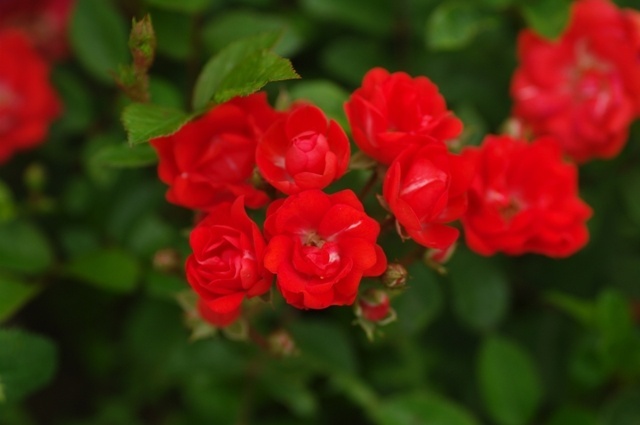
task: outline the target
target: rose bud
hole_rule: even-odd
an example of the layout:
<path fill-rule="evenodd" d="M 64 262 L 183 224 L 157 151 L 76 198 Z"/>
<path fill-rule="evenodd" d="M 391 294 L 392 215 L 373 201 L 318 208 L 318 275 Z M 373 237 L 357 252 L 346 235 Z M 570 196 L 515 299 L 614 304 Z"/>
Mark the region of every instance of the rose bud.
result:
<path fill-rule="evenodd" d="M 239 317 L 241 312 L 240 308 L 232 310 L 228 312 L 223 312 L 221 313 L 208 307 L 206 302 L 205 302 L 200 298 L 197 304 L 198 313 L 201 319 L 218 328 L 222 328 L 232 325 Z"/>
<path fill-rule="evenodd" d="M 277 356 L 285 357 L 289 357 L 298 353 L 298 350 L 294 340 L 290 333 L 283 329 L 281 329 L 274 332 L 267 337 L 267 341 L 270 352 Z"/>
<path fill-rule="evenodd" d="M 322 189 L 345 174 L 350 156 L 350 147 L 348 139 L 341 127 L 334 120 L 328 120 L 319 108 L 309 105 L 297 106 L 282 119 L 273 124 L 262 138 L 256 152 L 256 162 L 264 179 L 277 189 L 287 194 L 295 194 L 307 189 Z"/>
<path fill-rule="evenodd" d="M 367 215 L 361 203 L 351 190 L 345 190 L 330 195 L 318 190 L 308 190 L 273 203 L 268 210 L 264 228 L 269 240 L 264 259 L 265 268 L 277 275 L 277 286 L 287 302 L 295 307 L 303 309 L 321 309 L 334 305 L 351 305 L 355 300 L 362 277 L 381 275 L 386 268 L 386 257 L 380 246 L 376 244 L 380 229 L 379 223 Z"/>
<path fill-rule="evenodd" d="M 540 138 L 530 143 L 505 136 L 486 136 L 478 155 L 478 171 L 469 191 L 469 206 L 462 219 L 467 245 L 474 251 L 482 255 L 492 255 L 498 251 L 513 255 L 536 253 L 554 257 L 565 257 L 574 253 L 588 242 L 587 220 L 591 215 L 591 209 L 578 197 L 578 171 L 576 165 L 564 161 L 559 144 L 552 138 Z"/>
<path fill-rule="evenodd" d="M 389 316 L 391 310 L 390 305 L 390 300 L 388 295 L 385 291 L 378 289 L 368 289 L 358 298 L 357 305 L 356 314 L 366 320 L 372 322 L 378 322 L 383 320 Z"/>
<path fill-rule="evenodd" d="M 462 155 L 456 155 L 449 152 L 444 144 L 435 142 L 422 145 L 415 145 L 408 148 L 394 160 L 387 173 L 383 185 L 383 196 L 389 208 L 405 231 L 415 242 L 429 248 L 446 249 L 455 242 L 459 234 L 458 230 L 446 224 L 459 218 L 464 212 L 467 206 L 467 191 L 474 175 L 474 151 L 468 147 Z"/>
<path fill-rule="evenodd" d="M 365 75 L 361 87 L 354 92 L 345 105 L 345 109 L 355 142 L 362 151 L 383 164 L 389 164 L 410 144 L 438 141 L 444 142 L 460 135 L 463 123 L 447 109 L 445 102 L 436 85 L 425 77 L 412 78 L 404 72 L 391 73 L 381 68 L 374 68 Z M 422 136 L 417 138 L 412 136 Z"/>
<path fill-rule="evenodd" d="M 403 288 L 406 284 L 408 273 L 405 267 L 398 263 L 390 263 L 382 277 L 382 281 L 384 285 L 388 288 L 393 289 L 398 289 Z"/>

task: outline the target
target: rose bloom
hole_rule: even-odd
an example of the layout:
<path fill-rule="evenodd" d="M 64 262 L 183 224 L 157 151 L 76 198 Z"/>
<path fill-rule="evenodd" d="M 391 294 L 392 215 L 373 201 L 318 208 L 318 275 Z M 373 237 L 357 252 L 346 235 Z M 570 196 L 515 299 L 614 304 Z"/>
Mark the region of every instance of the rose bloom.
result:
<path fill-rule="evenodd" d="M 283 119 L 271 126 L 259 143 L 256 153 L 256 162 L 263 177 L 277 189 L 287 194 L 293 194 L 310 189 L 323 189 L 346 172 L 350 157 L 350 146 L 348 138 L 340 126 L 333 120 L 329 121 L 319 108 L 309 105 L 304 105 L 295 108 Z"/>
<path fill-rule="evenodd" d="M 50 68 L 48 63 L 44 61 L 24 34 L 16 30 L 5 30 L 0 33 L 0 163 L 5 162 L 15 151 L 34 147 L 45 140 L 52 121 L 59 115 L 61 108 L 57 95 L 49 81 Z"/>
<path fill-rule="evenodd" d="M 277 275 L 277 286 L 288 303 L 300 309 L 321 309 L 333 305 L 350 305 L 354 303 L 362 277 L 380 275 L 386 270 L 386 257 L 380 246 L 375 243 L 381 229 L 378 222 L 367 215 L 361 203 L 351 190 L 344 190 L 330 195 L 318 190 L 309 190 L 275 202 L 268 208 L 265 231 L 269 239 L 264 259 L 265 268 Z"/>
<path fill-rule="evenodd" d="M 194 253 L 188 257 L 186 264 L 187 281 L 212 313 L 207 315 L 212 323 L 216 314 L 218 318 L 217 326 L 231 323 L 238 315 L 241 304 L 244 299 L 262 295 L 270 289 L 273 276 L 263 265 L 265 241 L 257 225 L 247 215 L 244 208 L 244 201 L 241 196 L 232 203 L 223 203 L 212 209 L 209 215 L 194 228 L 190 235 L 190 245 Z"/>
<path fill-rule="evenodd" d="M 445 102 L 436 85 L 427 78 L 422 76 L 414 78 L 403 72 L 390 73 L 382 68 L 374 68 L 365 75 L 361 87 L 355 91 L 345 105 L 345 109 L 355 142 L 362 151 L 383 164 L 389 164 L 409 145 L 417 141 L 446 141 L 456 137 L 462 132 L 462 122 L 447 109 Z M 415 135 L 423 136 L 419 138 L 409 137 Z"/>
<path fill-rule="evenodd" d="M 561 149 L 556 141 L 548 137 L 542 137 L 531 143 L 505 136 L 486 136 L 480 151 L 477 173 L 469 192 L 469 206 L 462 220 L 468 246 L 478 254 L 491 255 L 499 251 L 513 256 L 525 253 L 538 253 L 553 257 L 565 257 L 574 253 L 585 245 L 589 239 L 585 221 L 591 216 L 591 210 L 578 196 L 578 178 L 576 165 L 562 161 Z"/>
<path fill-rule="evenodd" d="M 421 145 L 417 144 L 406 149 L 392 163 L 385 177 L 383 185 L 383 196 L 389 208 L 405 231 L 415 242 L 426 247 L 442 250 L 447 250 L 456 240 L 459 234 L 458 230 L 446 224 L 460 218 L 467 206 L 467 192 L 475 172 L 475 151 L 469 147 L 462 155 L 456 155 L 449 152 L 444 144 L 433 142 Z"/>
<path fill-rule="evenodd" d="M 208 307 L 206 302 L 201 298 L 199 298 L 196 307 L 199 315 L 201 319 L 216 327 L 220 328 L 228 326 L 235 322 L 239 318 L 241 311 L 240 307 L 235 310 L 229 312 L 221 313 L 215 311 Z"/>
<path fill-rule="evenodd" d="M 548 41 L 526 29 L 520 34 L 518 42 L 518 53 L 520 64 L 513 77 L 511 91 L 515 103 L 513 113 L 518 118 L 538 136 L 547 135 L 555 137 L 561 144 L 564 151 L 576 161 L 583 162 L 593 158 L 610 158 L 618 154 L 626 142 L 631 121 L 640 113 L 640 14 L 632 11 L 621 11 L 612 3 L 606 0 L 580 0 L 573 4 L 570 25 L 558 41 Z"/>
<path fill-rule="evenodd" d="M 278 119 L 279 114 L 268 105 L 265 93 L 258 93 L 245 98 L 236 98 L 226 103 L 216 106 L 204 115 L 187 124 L 174 134 L 153 139 L 150 143 L 156 148 L 159 158 L 158 173 L 161 180 L 170 186 L 166 196 L 168 201 L 188 208 L 201 209 L 208 209 L 222 202 L 231 202 L 239 196 L 246 196 L 246 205 L 251 208 L 258 208 L 266 204 L 269 200 L 265 193 L 253 187 L 250 182 L 255 166 L 255 152 L 258 139 L 269 124 Z"/>
<path fill-rule="evenodd" d="M 1 0 L 0 5 L 0 29 L 7 28 L 17 28 L 25 32 L 37 48 L 49 59 L 59 59 L 67 55 L 68 51 L 67 36 L 67 26 L 74 0 Z"/>

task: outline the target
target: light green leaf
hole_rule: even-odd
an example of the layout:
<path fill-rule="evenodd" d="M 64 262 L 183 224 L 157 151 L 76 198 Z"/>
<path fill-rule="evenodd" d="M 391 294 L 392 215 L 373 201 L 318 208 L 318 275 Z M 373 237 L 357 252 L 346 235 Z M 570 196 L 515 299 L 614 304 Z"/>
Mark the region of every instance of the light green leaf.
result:
<path fill-rule="evenodd" d="M 509 287 L 505 276 L 501 268 L 490 259 L 482 257 L 460 247 L 450 262 L 448 268 L 451 279 L 453 294 L 454 311 L 461 322 L 476 330 L 485 331 L 492 329 L 501 322 L 507 312 L 509 304 Z"/>
<path fill-rule="evenodd" d="M 179 110 L 162 106 L 150 104 L 133 103 L 125 108 L 121 117 L 124 126 L 127 131 L 129 144 L 134 145 L 147 142 L 151 139 L 157 137 L 170 135 L 176 132 L 193 117 Z"/>
<path fill-rule="evenodd" d="M 521 11 L 529 27 L 537 33 L 542 36 L 549 39 L 557 39 L 561 34 L 565 28 L 568 22 L 570 13 L 571 0 L 537 0 L 535 1 L 521 0 Z"/>
<path fill-rule="evenodd" d="M 39 292 L 41 287 L 37 285 L 25 283 L 17 279 L 4 276 L 0 276 L 0 322 L 1 322 L 7 319 Z"/>
<path fill-rule="evenodd" d="M 540 403 L 542 394 L 541 385 L 537 372 L 528 354 L 517 345 L 510 341 L 500 337 L 490 337 L 485 340 L 479 353 L 478 374 L 482 396 L 486 407 L 492 418 L 500 425 L 525 425 L 530 423 Z"/>
<path fill-rule="evenodd" d="M 292 100 L 308 101 L 319 107 L 329 117 L 336 120 L 345 128 L 347 128 L 347 121 L 343 106 L 349 95 L 342 87 L 328 80 L 307 80 L 294 83 L 289 93 Z"/>
<path fill-rule="evenodd" d="M 389 400 L 384 401 L 375 414 L 375 423 L 378 425 L 478 425 L 479 423 L 465 408 L 454 403 L 436 394 L 418 393 L 412 393 L 395 397 Z"/>
<path fill-rule="evenodd" d="M 0 403 L 3 399 L 10 403 L 16 402 L 47 384 L 53 376 L 56 365 L 56 348 L 49 340 L 39 336 L 16 330 L 0 329 Z"/>
<path fill-rule="evenodd" d="M 139 274 L 139 266 L 135 259 L 129 254 L 123 251 L 112 249 L 105 249 L 100 251 L 95 252 L 73 259 L 71 263 L 66 266 L 65 270 L 68 275 L 76 279 L 105 290 L 118 293 L 125 293 L 133 291 L 137 282 Z"/>
<path fill-rule="evenodd" d="M 91 159 L 96 165 L 120 168 L 132 168 L 145 166 L 157 163 L 157 155 L 154 148 L 150 145 L 136 145 L 132 146 L 124 144 L 106 146 L 97 151 Z"/>
<path fill-rule="evenodd" d="M 12 222 L 0 223 L 0 269 L 12 272 L 30 274 L 37 274 L 43 271 L 49 267 L 54 259 L 48 242 L 38 229 L 28 222 L 18 221 L 10 221 Z"/>
<path fill-rule="evenodd" d="M 98 79 L 106 83 L 115 83 L 110 73 L 116 70 L 117 66 L 128 61 L 127 34 L 126 26 L 110 1 L 78 0 L 75 5 L 70 27 L 70 40 L 76 56 L 85 69 Z"/>
<path fill-rule="evenodd" d="M 436 50 L 450 50 L 461 49 L 471 42 L 486 26 L 490 25 L 491 20 L 478 7 L 477 3 L 469 3 L 458 1 L 451 2 L 443 2 L 432 12 L 428 19 L 426 27 L 426 42 L 429 47 Z"/>
<path fill-rule="evenodd" d="M 269 82 L 299 78 L 291 66 L 289 61 L 278 56 L 270 51 L 275 45 L 280 37 L 280 32 L 270 32 L 240 40 L 230 45 L 208 61 L 204 67 L 196 82 L 193 99 L 193 107 L 197 110 L 204 108 L 212 101 L 220 103 L 239 95 L 248 95 L 258 90 Z"/>

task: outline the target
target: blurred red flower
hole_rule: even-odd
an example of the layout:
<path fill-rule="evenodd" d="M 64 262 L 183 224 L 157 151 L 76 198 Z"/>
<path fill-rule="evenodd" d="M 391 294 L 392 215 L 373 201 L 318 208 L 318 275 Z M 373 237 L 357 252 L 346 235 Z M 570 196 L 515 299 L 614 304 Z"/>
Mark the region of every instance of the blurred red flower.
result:
<path fill-rule="evenodd" d="M 610 158 L 618 154 L 626 142 L 631 121 L 640 113 L 640 13 L 630 10 L 620 10 L 609 0 L 581 0 L 574 3 L 569 26 L 557 42 L 546 40 L 530 30 L 524 30 L 520 35 L 518 43 L 518 53 L 520 64 L 513 77 L 511 91 L 515 103 L 513 112 L 536 136 L 551 135 L 559 141 L 564 151 L 579 163 L 594 158 Z"/>
<path fill-rule="evenodd" d="M 486 255 L 502 252 L 512 255 L 527 253 L 538 253 L 553 257 L 565 257 L 574 253 L 585 245 L 589 239 L 586 221 L 591 215 L 591 209 L 578 197 L 578 178 L 576 165 L 563 161 L 560 147 L 556 141 L 548 137 L 540 138 L 531 143 L 506 136 L 486 136 L 479 153 L 477 173 L 469 192 L 469 206 L 462 220 L 468 246 L 479 254 Z"/>
<path fill-rule="evenodd" d="M 9 29 L 0 32 L 0 163 L 6 161 L 15 151 L 30 148 L 42 143 L 45 139 L 52 121 L 60 114 L 61 106 L 56 93 L 49 80 L 50 66 L 40 55 L 31 44 L 27 36 L 20 31 Z"/>

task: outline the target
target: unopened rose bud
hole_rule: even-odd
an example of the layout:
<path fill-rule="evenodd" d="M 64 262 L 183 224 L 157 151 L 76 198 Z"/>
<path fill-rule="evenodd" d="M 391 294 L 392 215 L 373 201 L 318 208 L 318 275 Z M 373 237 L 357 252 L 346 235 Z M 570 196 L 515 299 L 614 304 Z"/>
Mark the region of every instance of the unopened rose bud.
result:
<path fill-rule="evenodd" d="M 389 315 L 391 310 L 390 305 L 390 301 L 388 295 L 384 290 L 376 289 L 369 289 L 358 298 L 356 310 L 356 314 L 367 321 L 374 322 L 378 322 L 384 320 Z"/>
<path fill-rule="evenodd" d="M 394 289 L 398 289 L 403 288 L 406 284 L 408 273 L 405 267 L 398 263 L 390 263 L 382 277 L 382 281 L 387 288 Z"/>
<path fill-rule="evenodd" d="M 146 15 L 143 19 L 139 21 L 133 20 L 129 41 L 129 45 L 134 61 L 134 67 L 141 72 L 146 72 L 149 68 L 154 60 L 156 45 L 156 38 L 150 16 Z"/>
<path fill-rule="evenodd" d="M 47 177 L 47 174 L 45 169 L 41 164 L 37 163 L 32 163 L 25 169 L 24 176 L 24 180 L 25 184 L 30 191 L 35 192 L 41 192 L 44 188 Z"/>
<path fill-rule="evenodd" d="M 285 357 L 289 357 L 294 355 L 298 353 L 298 350 L 294 340 L 290 333 L 283 329 L 281 329 L 274 332 L 268 336 L 268 345 L 270 352 L 277 356 Z"/>
<path fill-rule="evenodd" d="M 455 251 L 457 244 L 454 243 L 447 248 L 443 250 L 439 249 L 429 249 L 425 252 L 424 257 L 424 261 L 427 265 L 441 274 L 446 274 L 446 269 L 442 266 L 447 263 Z"/>
<path fill-rule="evenodd" d="M 177 270 L 181 263 L 180 254 L 175 250 L 170 248 L 158 250 L 155 254 L 153 260 L 153 265 L 155 269 L 166 272 L 171 272 Z"/>

